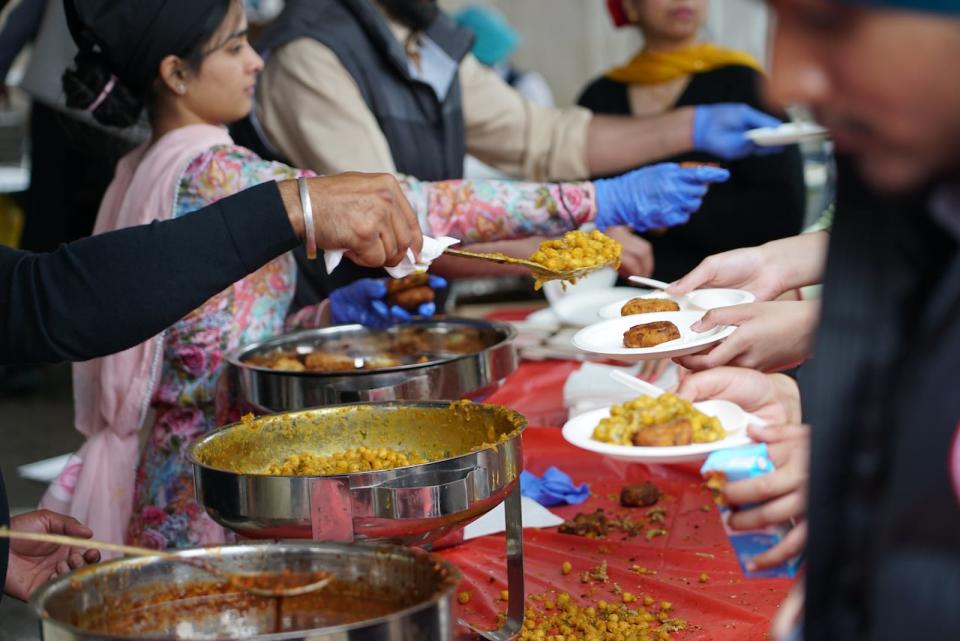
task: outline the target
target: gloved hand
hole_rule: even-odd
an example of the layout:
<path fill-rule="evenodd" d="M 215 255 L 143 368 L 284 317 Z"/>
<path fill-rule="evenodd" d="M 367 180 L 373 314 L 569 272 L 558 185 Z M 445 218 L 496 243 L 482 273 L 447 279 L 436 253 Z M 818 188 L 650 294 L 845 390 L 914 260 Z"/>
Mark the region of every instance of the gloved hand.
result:
<path fill-rule="evenodd" d="M 413 316 L 410 312 L 397 305 L 388 306 L 386 302 L 388 279 L 376 279 L 366 278 L 337 289 L 330 294 L 330 313 L 333 324 L 351 324 L 358 323 L 374 329 L 384 329 L 395 324 L 411 322 Z M 420 304 L 415 311 L 416 315 L 427 317 L 435 315 L 436 305 L 433 301 Z M 439 276 L 429 275 L 428 286 L 436 291 L 447 286 L 447 281 Z"/>
<path fill-rule="evenodd" d="M 722 103 L 710 105 L 702 105 L 695 108 L 693 130 L 693 146 L 696 151 L 706 152 L 727 160 L 735 160 L 751 155 L 766 155 L 782 151 L 784 147 L 761 147 L 756 145 L 745 136 L 745 132 L 753 129 L 780 126 L 782 122 L 774 117 L 741 103 Z"/>
<path fill-rule="evenodd" d="M 681 167 L 674 163 L 664 163 L 631 171 L 618 177 L 594 180 L 598 212 L 594 222 L 601 231 L 611 226 L 627 225 L 639 232 L 682 224 L 688 221 L 691 213 L 699 209 L 709 184 L 728 180 L 730 175 L 728 170 L 707 166 Z"/>

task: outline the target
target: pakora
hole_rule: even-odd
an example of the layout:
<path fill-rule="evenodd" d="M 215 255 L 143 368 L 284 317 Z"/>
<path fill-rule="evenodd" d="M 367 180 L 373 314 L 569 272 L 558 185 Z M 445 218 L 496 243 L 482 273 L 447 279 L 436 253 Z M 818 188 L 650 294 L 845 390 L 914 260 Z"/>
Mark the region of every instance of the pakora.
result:
<path fill-rule="evenodd" d="M 633 326 L 624 333 L 624 346 L 628 348 L 648 348 L 681 338 L 680 332 L 676 325 L 669 321 L 655 321 Z"/>
<path fill-rule="evenodd" d="M 633 298 L 624 305 L 621 309 L 621 316 L 625 316 L 648 313 L 680 311 L 680 306 L 674 301 L 669 299 L 649 298 Z"/>

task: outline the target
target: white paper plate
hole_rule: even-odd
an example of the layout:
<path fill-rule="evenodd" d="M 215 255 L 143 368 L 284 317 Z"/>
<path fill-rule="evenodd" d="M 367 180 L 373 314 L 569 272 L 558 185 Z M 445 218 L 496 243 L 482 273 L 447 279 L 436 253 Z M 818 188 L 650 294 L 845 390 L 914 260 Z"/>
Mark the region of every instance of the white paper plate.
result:
<path fill-rule="evenodd" d="M 618 445 L 600 442 L 593 439 L 592 434 L 599 422 L 610 415 L 610 408 L 598 409 L 575 417 L 566 422 L 562 430 L 563 438 L 576 447 L 619 460 L 637 463 L 653 463 L 668 464 L 694 462 L 702 460 L 712 452 L 717 450 L 746 445 L 752 442 L 746 434 L 746 427 L 749 422 L 759 420 L 745 412 L 737 405 L 731 402 L 720 400 L 712 400 L 693 404 L 696 408 L 708 415 L 718 417 L 727 432 L 726 438 L 710 443 L 693 444 L 685 446 L 645 447 Z"/>
<path fill-rule="evenodd" d="M 594 356 L 626 362 L 671 358 L 699 352 L 728 337 L 737 329 L 733 326 L 720 326 L 702 333 L 693 331 L 690 327 L 703 316 L 705 312 L 662 312 L 629 316 L 600 322 L 578 331 L 572 339 L 573 345 L 582 351 Z M 681 338 L 666 342 L 651 348 L 628 348 L 623 346 L 623 334 L 633 326 L 657 321 L 669 321 L 675 324 L 680 332 Z"/>
<path fill-rule="evenodd" d="M 597 322 L 597 310 L 607 306 L 612 302 L 623 300 L 636 292 L 636 288 L 626 287 L 614 287 L 612 288 L 587 290 L 570 294 L 553 301 L 550 308 L 554 315 L 564 324 L 579 327 L 585 327 Z"/>
<path fill-rule="evenodd" d="M 621 309 L 628 301 L 634 298 L 655 299 L 667 299 L 674 300 L 680 307 L 680 311 L 704 311 L 717 308 L 754 302 L 755 296 L 751 293 L 744 290 L 716 288 L 697 290 L 681 297 L 672 297 L 661 291 L 648 294 L 634 295 L 606 305 L 600 308 L 597 313 L 600 318 L 607 320 L 621 317 Z"/>
<path fill-rule="evenodd" d="M 805 122 L 788 122 L 774 128 L 760 128 L 747 131 L 744 135 L 757 146 L 776 146 L 793 144 L 827 136 L 828 130 L 816 124 Z"/>

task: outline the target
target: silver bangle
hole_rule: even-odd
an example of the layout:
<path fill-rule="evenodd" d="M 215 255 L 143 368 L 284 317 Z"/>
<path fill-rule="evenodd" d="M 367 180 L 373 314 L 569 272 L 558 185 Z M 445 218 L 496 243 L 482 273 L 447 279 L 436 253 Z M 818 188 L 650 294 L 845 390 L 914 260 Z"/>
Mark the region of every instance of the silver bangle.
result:
<path fill-rule="evenodd" d="M 308 259 L 313 260 L 317 258 L 317 245 L 312 208 L 312 204 L 309 195 L 306 177 L 299 177 L 298 180 L 299 193 L 305 228 L 306 246 L 306 254 Z"/>

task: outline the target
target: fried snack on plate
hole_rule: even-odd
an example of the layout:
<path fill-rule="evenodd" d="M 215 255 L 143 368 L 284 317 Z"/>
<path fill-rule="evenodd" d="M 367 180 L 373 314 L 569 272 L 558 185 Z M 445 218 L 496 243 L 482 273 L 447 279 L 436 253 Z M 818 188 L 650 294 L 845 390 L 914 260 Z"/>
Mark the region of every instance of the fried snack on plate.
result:
<path fill-rule="evenodd" d="M 675 418 L 667 422 L 653 425 L 635 432 L 631 440 L 633 445 L 645 447 L 679 446 L 693 444 L 693 424 L 688 418 Z"/>
<path fill-rule="evenodd" d="M 651 323 L 640 324 L 632 327 L 624 333 L 624 346 L 628 348 L 648 348 L 681 338 L 680 332 L 676 325 L 669 321 L 656 321 Z"/>
<path fill-rule="evenodd" d="M 621 316 L 625 316 L 648 313 L 665 312 L 680 311 L 680 305 L 671 299 L 647 298 L 633 298 L 624 305 L 621 309 Z"/>

